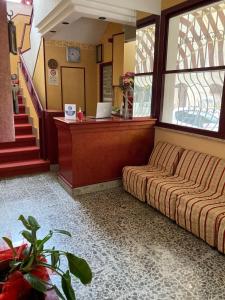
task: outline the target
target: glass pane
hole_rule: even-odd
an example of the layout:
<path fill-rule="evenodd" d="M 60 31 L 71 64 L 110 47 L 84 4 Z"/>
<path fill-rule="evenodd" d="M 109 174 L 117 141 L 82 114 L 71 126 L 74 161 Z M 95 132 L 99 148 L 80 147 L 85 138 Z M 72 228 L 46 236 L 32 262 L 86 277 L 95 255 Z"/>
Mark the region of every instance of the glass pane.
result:
<path fill-rule="evenodd" d="M 169 30 L 167 64 L 167 70 L 185 69 L 205 67 L 221 66 L 225 65 L 225 1 L 221 1 L 208 6 L 206 6 L 201 8 L 170 19 Z"/>
<path fill-rule="evenodd" d="M 135 76 L 134 85 L 134 95 L 133 112 L 133 116 L 136 117 L 147 117 L 151 115 L 151 111 L 152 91 L 152 84 L 153 76 L 149 75 L 147 75 L 142 76 Z"/>
<path fill-rule="evenodd" d="M 213 131 L 218 131 L 222 96 L 225 71 L 213 71 L 211 72 L 198 72 L 188 73 L 170 74 L 166 75 L 165 82 L 164 99 L 162 121 L 167 123 Z"/>
<path fill-rule="evenodd" d="M 135 73 L 144 73 L 153 72 L 154 60 L 155 37 L 155 28 L 156 28 L 155 24 L 148 26 L 137 30 L 136 37 L 136 56 Z"/>
<path fill-rule="evenodd" d="M 103 67 L 103 85 L 102 83 L 103 102 L 112 102 L 113 95 L 112 78 L 112 65 L 108 65 Z"/>

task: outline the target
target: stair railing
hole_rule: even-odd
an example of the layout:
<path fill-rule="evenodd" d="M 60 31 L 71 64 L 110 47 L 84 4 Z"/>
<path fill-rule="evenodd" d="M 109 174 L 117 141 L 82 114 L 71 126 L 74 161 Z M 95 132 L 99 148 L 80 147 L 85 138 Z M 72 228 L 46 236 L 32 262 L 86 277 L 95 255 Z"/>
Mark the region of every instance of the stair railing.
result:
<path fill-rule="evenodd" d="M 21 51 L 19 51 L 20 62 L 21 68 L 29 93 L 39 121 L 39 128 L 40 148 L 41 158 L 46 159 L 47 157 L 46 145 L 45 128 L 45 123 L 44 110 L 38 95 L 36 91 L 34 86 L 33 81 L 30 75 L 24 59 L 22 55 Z"/>

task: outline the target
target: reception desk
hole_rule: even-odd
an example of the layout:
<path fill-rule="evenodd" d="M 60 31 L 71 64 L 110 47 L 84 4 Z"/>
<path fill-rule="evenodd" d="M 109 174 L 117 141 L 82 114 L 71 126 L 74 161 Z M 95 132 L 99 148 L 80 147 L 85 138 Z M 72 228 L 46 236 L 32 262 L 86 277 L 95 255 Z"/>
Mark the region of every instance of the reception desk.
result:
<path fill-rule="evenodd" d="M 61 181 L 69 191 L 74 192 L 82 193 L 82 191 L 91 187 L 96 188 L 106 186 L 110 183 L 113 187 L 114 182 L 121 178 L 123 167 L 127 165 L 139 165 L 146 164 L 154 144 L 154 127 L 156 120 L 148 118 L 142 118 L 124 119 L 115 117 L 108 119 L 93 119 L 87 118 L 82 121 L 70 121 L 63 118 L 54 118 L 58 132 L 59 168 L 58 176 Z"/>

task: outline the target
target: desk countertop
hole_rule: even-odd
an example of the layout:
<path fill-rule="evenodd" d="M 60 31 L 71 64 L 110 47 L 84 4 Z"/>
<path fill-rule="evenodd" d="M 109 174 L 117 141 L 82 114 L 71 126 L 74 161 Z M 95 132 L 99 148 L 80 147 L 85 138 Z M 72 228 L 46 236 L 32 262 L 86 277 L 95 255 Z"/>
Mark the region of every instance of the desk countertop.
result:
<path fill-rule="evenodd" d="M 67 125 L 78 125 L 93 124 L 112 123 L 120 123 L 139 122 L 156 122 L 156 119 L 150 118 L 132 118 L 126 119 L 118 117 L 114 117 L 102 119 L 95 119 L 90 117 L 86 117 L 81 121 L 78 119 L 74 120 L 70 120 L 66 119 L 63 117 L 58 117 L 54 118 L 57 124 L 62 123 L 66 124 Z"/>

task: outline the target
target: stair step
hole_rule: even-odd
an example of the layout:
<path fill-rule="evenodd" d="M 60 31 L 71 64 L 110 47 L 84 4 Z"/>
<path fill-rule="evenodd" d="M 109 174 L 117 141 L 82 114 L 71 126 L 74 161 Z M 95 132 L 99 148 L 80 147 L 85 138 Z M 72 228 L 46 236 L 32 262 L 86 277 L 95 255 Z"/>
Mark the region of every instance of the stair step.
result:
<path fill-rule="evenodd" d="M 20 114 L 24 114 L 25 112 L 25 105 L 23 104 L 19 104 L 19 112 Z"/>
<path fill-rule="evenodd" d="M 19 104 L 23 104 L 23 96 L 22 95 L 18 95 L 18 102 Z"/>
<path fill-rule="evenodd" d="M 28 118 L 28 114 L 14 114 L 14 120 L 15 124 L 24 124 L 29 122 Z"/>
<path fill-rule="evenodd" d="M 36 137 L 33 135 L 18 135 L 20 136 L 16 136 L 16 140 L 14 142 L 0 143 L 0 149 L 12 148 L 19 147 L 23 147 L 36 146 Z"/>
<path fill-rule="evenodd" d="M 50 162 L 39 159 L 34 160 L 22 161 L 17 162 L 5 163 L 0 164 L 0 178 L 4 178 L 16 176 L 21 175 L 37 173 L 45 172 L 49 171 L 49 163 Z"/>
<path fill-rule="evenodd" d="M 25 134 L 31 135 L 32 133 L 32 125 L 30 124 L 15 124 L 15 131 L 16 135 L 27 135 Z"/>
<path fill-rule="evenodd" d="M 39 159 L 40 155 L 40 151 L 39 147 L 35 146 L 30 146 L 32 147 L 21 147 L 13 148 L 1 149 L 0 152 L 0 164 L 2 163 L 15 162 L 23 160 L 24 161 L 34 159 Z"/>

